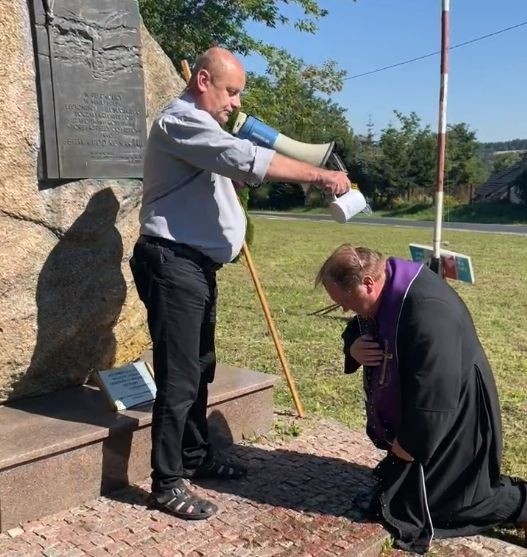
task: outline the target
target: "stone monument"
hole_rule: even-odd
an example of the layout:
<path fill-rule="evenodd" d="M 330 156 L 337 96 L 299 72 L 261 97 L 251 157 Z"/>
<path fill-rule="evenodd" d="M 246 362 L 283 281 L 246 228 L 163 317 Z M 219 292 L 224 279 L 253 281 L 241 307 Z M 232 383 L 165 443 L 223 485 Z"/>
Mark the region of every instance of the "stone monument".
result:
<path fill-rule="evenodd" d="M 93 0 L 85 1 L 59 0 L 34 0 L 31 4 L 40 111 L 42 126 L 42 177 L 49 179 L 106 178 L 142 177 L 142 157 L 146 136 L 144 93 L 141 57 L 140 19 L 136 0 Z"/>
<path fill-rule="evenodd" d="M 169 60 L 141 24 L 136 0 L 0 0 L 0 131 L 0 226 L 3 240 L 0 249 L 0 402 L 37 395 L 84 383 L 91 372 L 124 363 L 138 356 L 148 344 L 148 335 L 144 327 L 144 313 L 133 286 L 128 261 L 138 230 L 138 214 L 141 192 L 141 154 L 148 125 L 161 106 L 183 89 L 184 83 Z"/>
<path fill-rule="evenodd" d="M 114 412 L 97 386 L 83 384 L 92 373 L 126 364 L 143 354 L 149 343 L 142 303 L 138 300 L 128 263 L 138 232 L 138 215 L 141 196 L 142 153 L 149 124 L 161 107 L 185 88 L 172 64 L 141 24 L 135 0 L 0 0 L 0 174 L 0 407 L 0 533 L 27 521 L 76 505 L 147 477 L 150 471 L 150 406 L 144 405 Z M 269 430 L 272 422 L 272 390 L 275 379 L 269 375 L 220 365 L 210 392 L 208 410 L 211 426 L 229 442 Z"/>

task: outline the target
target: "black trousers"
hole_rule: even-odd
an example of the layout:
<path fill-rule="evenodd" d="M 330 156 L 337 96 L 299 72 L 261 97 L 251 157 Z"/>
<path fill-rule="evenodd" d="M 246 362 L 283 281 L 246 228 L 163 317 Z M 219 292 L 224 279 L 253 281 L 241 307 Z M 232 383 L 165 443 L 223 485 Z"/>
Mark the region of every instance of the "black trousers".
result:
<path fill-rule="evenodd" d="M 222 266 L 190 247 L 165 240 L 141 236 L 135 246 L 133 256 L 130 263 L 139 296 L 147 308 L 149 329 L 153 345 L 153 362 L 157 393 L 152 416 L 152 447 L 151 458 L 153 491 L 161 491 L 173 488 L 187 470 L 192 471 L 212 457 L 212 450 L 209 443 L 206 413 L 208 393 L 208 383 L 213 381 L 216 361 L 214 340 L 215 332 L 217 287 L 216 282 L 216 270 Z"/>

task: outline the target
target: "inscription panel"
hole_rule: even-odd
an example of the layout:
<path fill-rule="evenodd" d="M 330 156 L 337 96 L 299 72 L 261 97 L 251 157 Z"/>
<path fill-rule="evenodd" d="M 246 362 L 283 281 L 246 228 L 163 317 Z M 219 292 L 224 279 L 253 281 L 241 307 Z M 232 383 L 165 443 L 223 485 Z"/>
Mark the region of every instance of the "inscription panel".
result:
<path fill-rule="evenodd" d="M 146 133 L 144 89 L 140 50 L 139 13 L 136 0 L 56 0 L 52 5 L 42 0 L 33 1 L 44 145 L 44 175 L 50 179 L 124 177 L 142 177 L 142 164 Z"/>

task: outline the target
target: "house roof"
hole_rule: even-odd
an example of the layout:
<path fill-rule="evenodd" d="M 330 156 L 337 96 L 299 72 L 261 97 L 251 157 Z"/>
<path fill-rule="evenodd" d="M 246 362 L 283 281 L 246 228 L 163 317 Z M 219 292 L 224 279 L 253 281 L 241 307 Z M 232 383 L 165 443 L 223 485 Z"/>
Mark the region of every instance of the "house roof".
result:
<path fill-rule="evenodd" d="M 523 171 L 527 170 L 527 160 L 523 160 L 510 167 L 494 174 L 485 182 L 475 189 L 475 196 L 478 198 L 487 198 L 496 196 L 506 191 L 511 184 Z"/>

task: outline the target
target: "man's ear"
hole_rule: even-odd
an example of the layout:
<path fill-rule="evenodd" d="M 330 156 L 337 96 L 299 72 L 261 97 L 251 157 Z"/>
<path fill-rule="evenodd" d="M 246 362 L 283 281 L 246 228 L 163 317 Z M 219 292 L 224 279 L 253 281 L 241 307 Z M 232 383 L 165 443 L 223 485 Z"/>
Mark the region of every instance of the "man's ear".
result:
<path fill-rule="evenodd" d="M 207 69 L 202 68 L 198 72 L 196 76 L 196 86 L 200 92 L 205 92 L 208 88 L 210 84 L 211 78 L 210 74 Z"/>
<path fill-rule="evenodd" d="M 367 289 L 368 293 L 373 289 L 375 282 L 371 276 L 367 275 L 363 278 L 363 281 L 362 281 L 364 285 Z"/>

